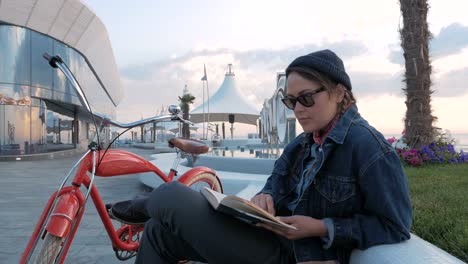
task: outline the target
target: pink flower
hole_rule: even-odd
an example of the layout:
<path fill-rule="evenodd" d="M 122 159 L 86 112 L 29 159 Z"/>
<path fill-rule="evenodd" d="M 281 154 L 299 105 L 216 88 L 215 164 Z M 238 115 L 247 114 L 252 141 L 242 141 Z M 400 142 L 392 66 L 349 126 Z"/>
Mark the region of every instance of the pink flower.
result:
<path fill-rule="evenodd" d="M 421 159 L 420 159 L 416 156 L 415 156 L 411 158 L 410 163 L 413 166 L 418 166 L 422 165 L 422 163 Z"/>
<path fill-rule="evenodd" d="M 398 140 L 394 137 L 390 138 L 388 138 L 387 141 L 391 144 L 392 144 Z"/>
<path fill-rule="evenodd" d="M 418 150 L 416 148 L 412 148 L 409 152 L 412 154 L 414 154 L 414 155 L 418 153 Z"/>
<path fill-rule="evenodd" d="M 409 158 L 410 155 L 411 157 L 411 152 L 409 151 L 404 151 L 402 154 L 402 155 L 405 159 Z"/>

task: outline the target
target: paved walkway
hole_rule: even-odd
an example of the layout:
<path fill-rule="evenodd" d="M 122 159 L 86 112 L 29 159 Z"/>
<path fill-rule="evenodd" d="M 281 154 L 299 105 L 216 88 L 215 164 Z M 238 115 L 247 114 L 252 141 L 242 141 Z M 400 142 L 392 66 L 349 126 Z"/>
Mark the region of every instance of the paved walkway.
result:
<path fill-rule="evenodd" d="M 0 162 L 0 217 L 1 221 L 0 250 L 0 264 L 9 264 L 18 262 L 44 206 L 51 193 L 55 192 L 63 177 L 80 156 L 60 157 L 52 160 L 18 161 Z M 98 263 L 102 264 L 119 263 L 133 263 L 134 259 L 124 262 L 119 261 L 115 256 L 106 232 L 92 203 L 88 203 L 88 207 L 69 252 L 66 263 L 81 264 L 87 264 Z M 97 177 L 95 181 L 105 202 L 111 202 L 131 198 L 137 193 L 143 191 L 137 175 L 132 176 L 105 178 Z M 127 149 L 149 159 L 153 150 L 136 149 Z"/>
<path fill-rule="evenodd" d="M 18 262 L 46 202 L 49 197 L 57 188 L 63 177 L 78 158 L 77 155 L 72 157 L 59 157 L 52 160 L 20 161 L 0 162 L 0 216 L 1 220 L 0 251 L 0 264 L 9 264 Z M 124 262 L 119 261 L 115 256 L 108 237 L 94 207 L 90 203 L 69 252 L 66 263 L 79 264 L 90 264 L 133 263 L 134 259 Z M 374 263 L 377 258 L 380 262 L 393 263 L 401 263 L 402 258 L 407 263 L 462 263 L 461 261 L 421 239 L 413 235 L 412 239 L 404 243 L 393 245 L 383 245 L 364 251 L 355 250 L 351 259 L 351 263 Z M 124 177 L 96 178 L 96 183 L 105 202 L 112 202 L 131 198 L 136 194 L 144 190 L 136 174 Z M 241 180 L 239 175 L 221 173 L 224 187 L 228 185 L 229 180 L 237 181 Z M 150 160 L 153 150 L 135 149 L 127 149 Z M 252 184 L 253 190 L 249 190 L 249 185 L 244 189 L 248 196 L 257 191 L 258 184 Z M 231 186 L 231 190 L 234 194 L 237 190 Z M 261 182 L 260 178 L 253 182 Z"/>

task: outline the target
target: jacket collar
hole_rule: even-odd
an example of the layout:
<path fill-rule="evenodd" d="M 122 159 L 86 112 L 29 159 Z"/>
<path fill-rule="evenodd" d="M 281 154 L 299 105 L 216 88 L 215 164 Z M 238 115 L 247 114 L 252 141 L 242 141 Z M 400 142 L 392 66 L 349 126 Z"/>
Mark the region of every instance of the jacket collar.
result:
<path fill-rule="evenodd" d="M 347 134 L 354 120 L 359 117 L 357 106 L 354 103 L 342 116 L 338 121 L 336 124 L 329 133 L 327 138 L 329 138 L 339 144 L 343 144 Z"/>

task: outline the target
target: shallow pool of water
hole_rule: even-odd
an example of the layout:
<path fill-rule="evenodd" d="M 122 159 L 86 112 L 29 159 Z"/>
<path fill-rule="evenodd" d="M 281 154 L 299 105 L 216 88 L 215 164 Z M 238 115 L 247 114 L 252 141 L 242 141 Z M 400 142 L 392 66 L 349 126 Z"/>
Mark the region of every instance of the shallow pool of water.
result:
<path fill-rule="evenodd" d="M 257 158 L 272 159 L 276 159 L 282 154 L 282 149 L 251 149 L 244 147 L 237 148 L 212 148 L 209 153 L 204 155 L 213 156 L 227 157 L 248 158 Z"/>

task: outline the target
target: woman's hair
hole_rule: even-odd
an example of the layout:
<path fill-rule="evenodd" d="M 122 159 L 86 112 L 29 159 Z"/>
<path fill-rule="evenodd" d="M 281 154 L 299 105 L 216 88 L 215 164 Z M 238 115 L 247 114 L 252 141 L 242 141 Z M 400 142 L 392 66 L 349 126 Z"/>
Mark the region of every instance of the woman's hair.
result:
<path fill-rule="evenodd" d="M 326 88 L 329 95 L 333 93 L 338 93 L 338 89 L 342 89 L 336 82 L 331 79 L 326 75 L 312 69 L 303 67 L 291 67 L 288 72 L 287 78 L 291 72 L 296 72 L 302 77 L 308 80 L 318 83 Z M 344 89 L 344 96 L 342 101 L 338 105 L 338 112 L 341 113 L 347 109 L 349 105 L 356 103 L 356 100 L 351 90 L 349 90 L 345 85 L 341 84 Z M 286 95 L 287 89 L 287 85 L 285 93 Z"/>

